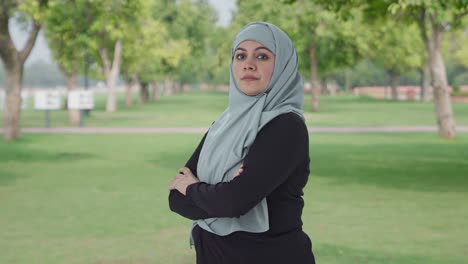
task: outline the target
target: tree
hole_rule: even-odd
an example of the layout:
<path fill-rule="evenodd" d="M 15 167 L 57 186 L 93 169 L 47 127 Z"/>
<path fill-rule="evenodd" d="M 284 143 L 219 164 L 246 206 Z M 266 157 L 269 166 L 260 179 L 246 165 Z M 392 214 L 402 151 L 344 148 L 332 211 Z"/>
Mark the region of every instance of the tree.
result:
<path fill-rule="evenodd" d="M 402 74 L 418 67 L 422 64 L 421 52 L 419 52 L 423 45 L 418 35 L 418 30 L 415 24 L 403 27 L 402 24 L 394 20 L 384 19 L 380 22 L 375 23 L 371 26 L 373 29 L 373 35 L 369 42 L 370 47 L 369 52 L 370 57 L 379 65 L 383 67 L 387 72 L 390 78 L 390 82 L 392 90 L 392 100 L 398 100 L 398 93 L 397 89 Z"/>
<path fill-rule="evenodd" d="M 66 86 L 68 91 L 76 90 L 78 83 L 78 75 L 84 64 L 83 61 L 87 56 L 87 50 L 90 40 L 87 34 L 88 23 L 91 6 L 90 2 L 78 0 L 71 1 L 51 0 L 49 9 L 50 13 L 47 19 L 45 29 L 45 33 L 54 58 L 57 62 L 66 79 Z M 69 124 L 74 126 L 79 125 L 80 119 L 80 110 L 68 109 L 69 120 Z"/>
<path fill-rule="evenodd" d="M 142 22 L 144 26 L 139 30 L 135 30 L 136 35 L 134 35 L 126 41 L 127 44 L 123 54 L 123 71 L 129 76 L 141 83 L 140 103 L 146 103 L 149 99 L 149 92 L 148 87 L 151 83 L 154 87 L 158 82 L 163 80 L 166 67 L 177 68 L 180 64 L 183 57 L 189 55 L 190 51 L 190 47 L 188 41 L 184 40 L 175 40 L 170 38 L 168 31 L 165 25 L 150 17 L 147 21 Z M 159 90 L 155 90 L 154 93 L 159 93 Z"/>
<path fill-rule="evenodd" d="M 190 56 L 182 56 L 181 61 L 178 67 L 168 68 L 168 74 L 183 84 L 204 81 L 210 78 L 213 74 L 214 69 L 216 48 L 213 41 L 213 32 L 216 31 L 216 22 L 217 18 L 216 13 L 212 6 L 205 0 L 190 1 L 186 0 L 177 1 L 165 0 L 167 7 L 165 12 L 157 15 L 166 25 L 169 31 L 171 39 L 179 41 L 186 41 L 190 50 Z"/>
<path fill-rule="evenodd" d="M 167 12 L 168 6 L 164 5 L 164 1 L 149 1 L 144 3 L 145 7 L 138 18 L 138 24 L 129 32 L 125 36 L 126 49 L 123 51 L 122 60 L 122 70 L 127 80 L 127 104 L 130 104 L 130 88 L 136 81 L 140 83 L 140 103 L 146 103 L 149 99 L 150 94 L 149 87 L 150 85 L 154 87 L 153 96 L 153 100 L 158 100 L 160 93 L 158 82 L 162 81 L 165 75 L 170 69 L 174 69 L 180 66 L 182 58 L 189 55 L 191 51 L 190 43 L 185 39 L 174 39 L 169 32 L 169 26 L 162 18 L 161 13 L 156 13 L 156 10 Z"/>
<path fill-rule="evenodd" d="M 147 80 L 147 76 L 152 79 L 155 69 L 160 68 L 160 56 L 165 52 L 161 49 L 168 34 L 164 25 L 152 18 L 152 9 L 155 2 L 143 1 L 144 8 L 137 18 L 138 21 L 132 29 L 124 35 L 124 41 L 127 47 L 123 50 L 122 57 L 122 74 L 126 83 L 126 107 L 131 107 L 133 103 L 133 97 L 132 88 L 139 83 L 140 91 L 140 103 L 147 103 L 149 96 L 148 86 L 150 81 Z"/>
<path fill-rule="evenodd" d="M 442 53 L 442 43 L 445 32 L 451 28 L 455 28 L 459 26 L 462 18 L 468 14 L 468 1 L 460 0 L 445 1 L 441 0 L 429 0 L 425 1 L 409 0 L 394 0 L 388 6 L 388 10 L 393 14 L 399 14 L 405 16 L 408 21 L 414 21 L 418 24 L 425 47 L 429 56 L 429 66 L 432 78 L 432 85 L 434 89 L 434 99 L 439 135 L 444 138 L 451 139 L 455 137 L 456 133 L 456 127 L 450 95 L 448 90 L 447 73 Z"/>
<path fill-rule="evenodd" d="M 226 28 L 220 27 L 216 28 L 212 34 L 211 41 L 211 45 L 215 48 L 214 53 L 213 64 L 211 65 L 212 69 L 210 78 L 211 82 L 215 85 L 215 90 L 218 85 L 224 85 L 229 83 L 230 76 L 231 48 L 231 42 L 226 39 L 233 39 L 235 34 L 234 27 L 232 25 Z"/>
<path fill-rule="evenodd" d="M 4 112 L 4 139 L 10 141 L 19 137 L 20 132 L 19 125 L 21 110 L 21 93 L 24 64 L 30 53 L 34 45 L 46 13 L 48 0 L 34 0 L 16 1 L 13 0 L 9 1 L 0 1 L 0 54 L 6 73 L 6 102 Z M 25 25 L 29 25 L 30 29 L 29 36 L 23 48 L 18 51 L 13 42 L 9 30 L 9 23 L 10 19 L 14 19 L 15 16 L 23 21 Z"/>
<path fill-rule="evenodd" d="M 89 37 L 88 47 L 94 52 L 91 54 L 99 64 L 106 79 L 106 84 L 108 92 L 106 107 L 106 112 L 112 112 L 116 111 L 116 94 L 115 87 L 120 71 L 121 58 L 124 38 L 127 32 L 130 32 L 133 28 L 138 26 L 138 17 L 144 10 L 143 0 L 81 0 L 89 3 L 88 15 L 87 16 L 89 28 L 86 33 Z"/>
<path fill-rule="evenodd" d="M 468 15 L 468 1 L 439 1 L 435 0 L 431 1 L 417 1 L 411 0 L 405 1 L 399 0 L 388 7 L 394 13 L 400 11 L 409 13 L 414 15 L 414 19 L 418 22 L 429 57 L 431 75 L 432 77 L 432 83 L 434 90 L 434 101 L 436 109 L 437 121 L 440 136 L 446 138 L 451 139 L 455 137 L 456 133 L 456 127 L 453 109 L 448 88 L 445 65 L 443 59 L 441 47 L 444 34 L 451 26 L 457 26 L 463 16 Z"/>
<path fill-rule="evenodd" d="M 371 15 L 376 10 L 387 10 L 392 14 L 405 18 L 408 22 L 412 23 L 416 22 L 420 29 L 422 38 L 426 48 L 429 59 L 429 66 L 432 78 L 432 85 L 434 89 L 434 102 L 436 110 L 436 117 L 440 136 L 449 139 L 453 139 L 456 134 L 456 128 L 452 105 L 447 86 L 447 81 L 446 70 L 441 50 L 442 42 L 446 31 L 459 27 L 463 18 L 468 14 L 468 1 L 464 0 L 384 0 L 372 1 L 358 0 L 348 1 L 340 0 L 336 1 L 328 0 L 316 0 L 325 4 L 331 9 L 340 12 L 345 12 L 351 6 L 365 6 L 365 9 L 370 10 L 367 14 Z M 377 16 L 382 16 L 379 11 Z"/>

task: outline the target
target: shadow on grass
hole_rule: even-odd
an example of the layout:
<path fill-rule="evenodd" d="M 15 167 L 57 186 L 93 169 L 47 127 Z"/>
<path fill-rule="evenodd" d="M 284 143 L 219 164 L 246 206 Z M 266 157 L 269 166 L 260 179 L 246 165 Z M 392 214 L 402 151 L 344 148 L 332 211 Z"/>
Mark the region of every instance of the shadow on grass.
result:
<path fill-rule="evenodd" d="M 468 150 L 466 145 L 460 144 L 439 144 L 435 143 L 421 144 L 401 143 L 387 144 L 368 144 L 360 145 L 323 143 L 325 144 L 314 144 L 311 150 L 311 175 L 333 179 L 335 184 L 358 184 L 373 185 L 386 188 L 406 189 L 420 191 L 454 192 L 468 192 L 468 176 Z"/>
<path fill-rule="evenodd" d="M 8 186 L 6 185 L 12 184 L 17 180 L 21 178 L 25 178 L 25 176 L 21 176 L 17 174 L 10 171 L 4 170 L 0 168 L 0 186 Z"/>
<path fill-rule="evenodd" d="M 29 147 L 28 145 L 32 140 L 28 138 L 23 138 L 14 142 L 0 142 L 0 164 L 2 163 L 14 161 L 15 162 L 20 162 L 59 161 L 77 161 L 79 160 L 95 158 L 96 156 L 92 154 L 88 153 L 68 151 L 65 149 L 62 151 L 53 152 L 41 150 Z"/>

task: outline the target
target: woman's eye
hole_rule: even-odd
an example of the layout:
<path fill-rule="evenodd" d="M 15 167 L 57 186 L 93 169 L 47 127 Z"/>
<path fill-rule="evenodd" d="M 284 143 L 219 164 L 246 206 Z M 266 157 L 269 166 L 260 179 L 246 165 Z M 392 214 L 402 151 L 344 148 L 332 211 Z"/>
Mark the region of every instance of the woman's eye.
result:
<path fill-rule="evenodd" d="M 242 60 L 245 59 L 245 55 L 241 53 L 238 54 L 234 57 L 238 60 Z"/>
<path fill-rule="evenodd" d="M 269 57 L 265 54 L 259 54 L 257 57 L 257 59 L 262 60 L 267 60 Z"/>

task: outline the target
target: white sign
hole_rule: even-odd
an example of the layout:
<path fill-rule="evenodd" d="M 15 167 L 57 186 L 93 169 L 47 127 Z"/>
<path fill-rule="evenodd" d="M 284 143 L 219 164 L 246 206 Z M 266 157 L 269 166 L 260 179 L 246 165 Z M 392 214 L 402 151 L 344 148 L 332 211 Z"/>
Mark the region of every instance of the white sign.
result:
<path fill-rule="evenodd" d="M 68 94 L 68 109 L 93 109 L 94 107 L 94 98 L 93 93 L 92 91 L 84 90 L 78 90 L 74 91 L 70 91 Z"/>
<path fill-rule="evenodd" d="M 22 109 L 26 109 L 28 104 L 28 95 L 26 91 L 21 91 L 21 107 Z"/>
<path fill-rule="evenodd" d="M 24 91 L 22 91 L 21 94 L 21 107 L 22 109 L 26 109 L 27 107 L 27 101 L 28 97 L 26 92 Z M 4 91 L 0 91 L 0 110 L 2 110 L 5 108 L 6 104 L 6 95 Z"/>
<path fill-rule="evenodd" d="M 35 91 L 34 102 L 34 108 L 40 110 L 59 110 L 61 107 L 61 97 L 59 91 L 37 91 L 36 93 Z"/>

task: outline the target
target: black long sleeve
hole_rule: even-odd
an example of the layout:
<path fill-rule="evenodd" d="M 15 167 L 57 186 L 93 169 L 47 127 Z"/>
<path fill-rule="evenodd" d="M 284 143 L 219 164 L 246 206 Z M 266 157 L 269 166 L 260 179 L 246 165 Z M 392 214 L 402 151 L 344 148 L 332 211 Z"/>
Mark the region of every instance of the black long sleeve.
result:
<path fill-rule="evenodd" d="M 190 185 L 187 189 L 187 196 L 194 205 L 204 211 L 211 217 L 237 217 L 246 213 L 263 199 L 270 194 L 283 183 L 300 167 L 304 164 L 308 164 L 308 132 L 303 120 L 293 113 L 289 113 L 278 116 L 266 125 L 258 134 L 243 162 L 244 170 L 242 174 L 231 181 L 215 184 L 207 184 L 202 182 Z M 293 183 L 299 187 L 294 192 L 294 196 L 302 196 L 302 189 L 308 178 Z"/>
<path fill-rule="evenodd" d="M 211 217 L 208 213 L 196 205 L 186 196 L 182 194 L 177 190 L 171 190 L 169 196 L 169 206 L 172 211 L 177 213 L 182 216 L 192 220 L 205 219 Z M 197 166 L 200 153 L 207 134 L 205 134 L 198 146 L 190 158 L 187 162 L 185 166 L 189 168 L 196 177 L 197 175 Z"/>

